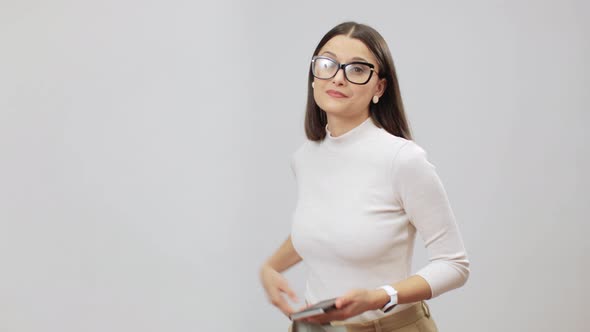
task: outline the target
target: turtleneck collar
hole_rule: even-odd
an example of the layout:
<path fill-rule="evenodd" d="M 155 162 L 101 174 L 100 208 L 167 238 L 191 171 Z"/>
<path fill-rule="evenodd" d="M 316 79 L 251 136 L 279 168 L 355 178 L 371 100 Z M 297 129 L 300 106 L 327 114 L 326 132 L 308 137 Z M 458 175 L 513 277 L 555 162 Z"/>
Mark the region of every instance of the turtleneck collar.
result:
<path fill-rule="evenodd" d="M 336 137 L 332 136 L 332 135 L 328 128 L 328 124 L 325 125 L 326 135 L 324 141 L 325 146 L 349 146 L 358 142 L 365 137 L 372 131 L 378 128 L 373 122 L 370 116 L 368 118 L 358 125 L 341 135 Z"/>

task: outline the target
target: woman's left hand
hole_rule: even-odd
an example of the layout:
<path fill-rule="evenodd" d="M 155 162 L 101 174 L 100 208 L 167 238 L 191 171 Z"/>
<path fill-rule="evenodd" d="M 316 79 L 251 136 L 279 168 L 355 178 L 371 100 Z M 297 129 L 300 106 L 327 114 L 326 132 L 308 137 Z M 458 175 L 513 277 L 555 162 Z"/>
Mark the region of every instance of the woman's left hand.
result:
<path fill-rule="evenodd" d="M 380 308 L 388 301 L 388 297 L 384 297 L 384 293 L 387 296 L 385 291 L 378 289 L 374 290 L 364 289 L 355 289 L 336 299 L 336 309 L 323 314 L 303 319 L 302 321 L 319 324 L 325 324 L 337 320 L 343 320 L 357 315 L 369 310 L 375 310 Z"/>

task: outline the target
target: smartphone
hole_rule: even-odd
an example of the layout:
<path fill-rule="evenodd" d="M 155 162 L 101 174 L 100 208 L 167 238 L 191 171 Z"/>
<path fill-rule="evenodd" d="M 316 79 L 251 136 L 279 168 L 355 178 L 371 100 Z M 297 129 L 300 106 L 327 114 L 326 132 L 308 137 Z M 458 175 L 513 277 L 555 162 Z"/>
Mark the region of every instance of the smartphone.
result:
<path fill-rule="evenodd" d="M 335 301 L 336 303 L 336 297 L 331 299 L 323 300 L 313 305 L 298 312 L 294 313 L 290 315 L 291 320 L 295 320 L 308 317 L 319 315 L 330 311 L 336 309 Z"/>

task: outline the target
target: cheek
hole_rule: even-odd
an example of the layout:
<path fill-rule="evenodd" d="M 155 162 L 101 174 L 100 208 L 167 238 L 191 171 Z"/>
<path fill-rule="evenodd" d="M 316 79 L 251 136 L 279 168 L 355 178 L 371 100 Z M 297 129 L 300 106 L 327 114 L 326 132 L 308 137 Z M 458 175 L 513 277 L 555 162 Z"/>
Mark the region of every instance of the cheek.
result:
<path fill-rule="evenodd" d="M 315 100 L 318 105 L 321 103 L 321 97 L 316 83 L 316 87 L 313 90 L 313 96 Z"/>
<path fill-rule="evenodd" d="M 315 100 L 318 105 L 323 101 L 327 100 L 328 98 L 324 91 L 325 91 L 329 88 L 326 85 L 326 81 L 318 80 L 317 79 L 314 83 L 313 95 Z"/>
<path fill-rule="evenodd" d="M 360 104 L 368 104 L 372 98 L 373 96 L 371 90 L 372 89 L 357 89 L 353 91 L 354 95 L 354 97 L 355 103 Z"/>

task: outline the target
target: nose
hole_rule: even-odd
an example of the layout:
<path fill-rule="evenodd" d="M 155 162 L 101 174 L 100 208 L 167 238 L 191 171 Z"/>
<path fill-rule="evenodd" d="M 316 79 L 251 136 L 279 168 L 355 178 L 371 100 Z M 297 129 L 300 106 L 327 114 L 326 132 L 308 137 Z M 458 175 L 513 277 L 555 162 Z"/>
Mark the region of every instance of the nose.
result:
<path fill-rule="evenodd" d="M 346 80 L 343 68 L 339 68 L 336 74 L 332 79 L 333 83 L 339 86 L 344 85 Z"/>

